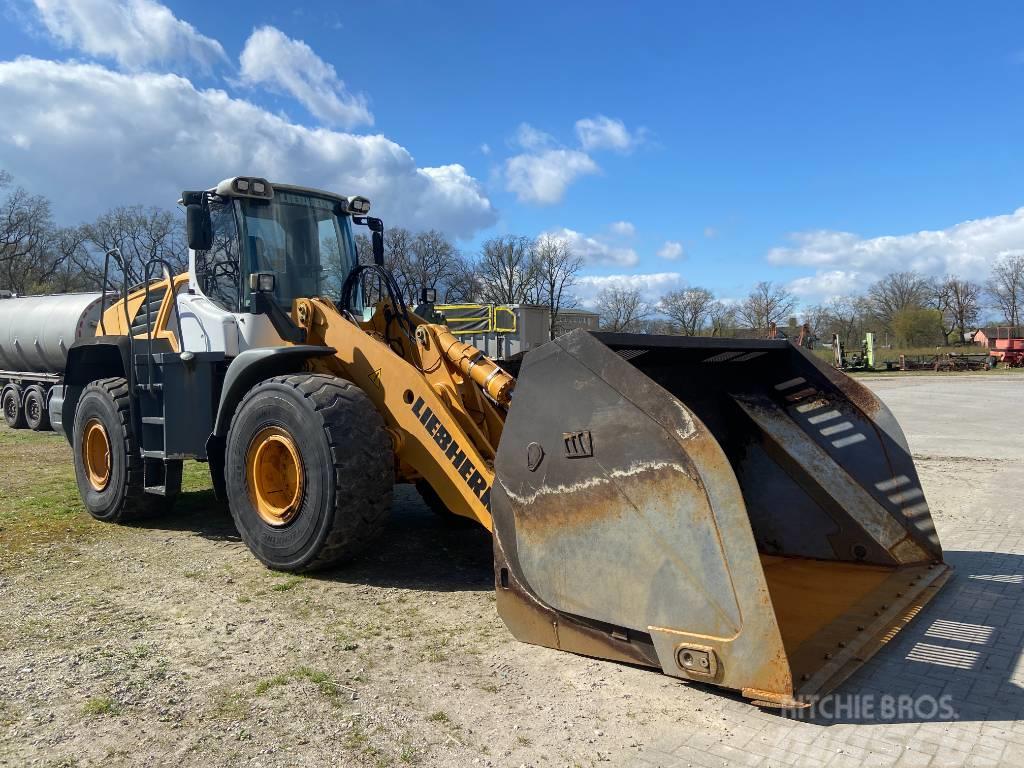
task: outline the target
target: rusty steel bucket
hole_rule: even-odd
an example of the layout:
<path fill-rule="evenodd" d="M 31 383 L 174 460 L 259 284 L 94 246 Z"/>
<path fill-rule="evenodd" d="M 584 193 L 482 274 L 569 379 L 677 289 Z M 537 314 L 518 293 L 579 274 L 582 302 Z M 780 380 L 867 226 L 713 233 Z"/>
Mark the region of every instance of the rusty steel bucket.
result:
<path fill-rule="evenodd" d="M 598 333 L 576 330 L 525 355 L 496 457 L 496 481 L 492 494 L 497 605 L 505 624 L 520 640 L 588 655 L 655 667 L 670 675 L 733 689 L 763 705 L 800 706 L 836 687 L 930 601 L 949 574 L 904 434 L 887 408 L 864 386 L 786 341 L 757 341 Z"/>

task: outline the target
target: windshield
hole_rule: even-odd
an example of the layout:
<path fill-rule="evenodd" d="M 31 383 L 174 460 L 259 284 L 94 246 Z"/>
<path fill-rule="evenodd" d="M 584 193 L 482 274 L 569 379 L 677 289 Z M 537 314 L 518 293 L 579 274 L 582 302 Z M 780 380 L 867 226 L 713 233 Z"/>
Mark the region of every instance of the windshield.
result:
<path fill-rule="evenodd" d="M 249 305 L 250 296 L 248 275 L 255 272 L 275 274 L 274 298 L 281 307 L 289 311 L 294 299 L 323 296 L 339 302 L 342 284 L 357 260 L 349 216 L 336 214 L 336 201 L 310 194 L 278 191 L 271 200 L 237 199 L 240 223 L 242 285 L 244 292 L 243 304 Z"/>

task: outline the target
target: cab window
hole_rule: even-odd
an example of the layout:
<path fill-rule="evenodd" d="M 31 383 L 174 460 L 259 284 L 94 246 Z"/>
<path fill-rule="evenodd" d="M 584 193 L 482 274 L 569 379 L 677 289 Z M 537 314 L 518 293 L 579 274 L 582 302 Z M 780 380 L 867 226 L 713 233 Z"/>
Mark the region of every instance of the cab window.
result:
<path fill-rule="evenodd" d="M 239 267 L 237 230 L 232 202 L 221 203 L 210 201 L 210 207 L 212 230 L 212 247 L 208 251 L 197 253 L 197 271 L 201 290 L 208 298 L 223 309 L 233 312 L 239 311 L 241 278 Z"/>

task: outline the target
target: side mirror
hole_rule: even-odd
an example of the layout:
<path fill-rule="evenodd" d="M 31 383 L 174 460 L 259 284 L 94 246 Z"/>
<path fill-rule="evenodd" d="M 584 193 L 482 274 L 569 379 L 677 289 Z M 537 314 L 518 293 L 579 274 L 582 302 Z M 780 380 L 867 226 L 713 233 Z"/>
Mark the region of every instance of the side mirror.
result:
<path fill-rule="evenodd" d="M 212 225 L 209 210 L 206 206 L 198 203 L 191 203 L 186 206 L 186 231 L 188 247 L 196 251 L 205 251 L 210 249 L 212 245 Z"/>
<path fill-rule="evenodd" d="M 383 267 L 384 263 L 383 224 L 382 219 L 365 216 L 353 216 L 352 221 L 357 224 L 367 226 L 371 231 L 372 256 L 375 264 Z"/>
<path fill-rule="evenodd" d="M 380 231 L 372 231 L 372 252 L 374 263 L 377 265 L 383 266 L 384 262 L 384 253 L 383 236 Z"/>

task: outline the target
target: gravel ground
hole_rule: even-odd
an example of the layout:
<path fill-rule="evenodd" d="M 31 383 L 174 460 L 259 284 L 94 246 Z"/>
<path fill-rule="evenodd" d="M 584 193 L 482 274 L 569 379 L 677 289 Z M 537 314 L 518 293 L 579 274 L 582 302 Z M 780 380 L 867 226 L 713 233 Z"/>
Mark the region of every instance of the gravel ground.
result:
<path fill-rule="evenodd" d="M 721 707 L 737 699 L 650 672 L 514 642 L 494 612 L 489 536 L 481 530 L 451 527 L 436 519 L 407 487 L 397 492 L 392 522 L 375 551 L 353 566 L 324 576 L 298 577 L 273 574 L 258 564 L 240 542 L 226 510 L 213 500 L 198 466 L 189 469 L 186 499 L 171 518 L 122 528 L 93 523 L 77 504 L 68 446 L 57 437 L 0 431 L 0 766 L 178 765 L 182 766 L 467 765 L 522 766 L 629 765 L 654 754 L 669 734 L 699 731 L 728 737 L 737 725 Z M 1024 430 L 1018 408 L 1024 377 L 940 376 L 864 379 L 890 404 L 908 433 L 941 534 L 980 513 L 998 520 L 1001 511 L 1017 507 L 1024 482 Z M 996 408 L 1015 403 L 1017 411 L 1008 418 Z"/>

